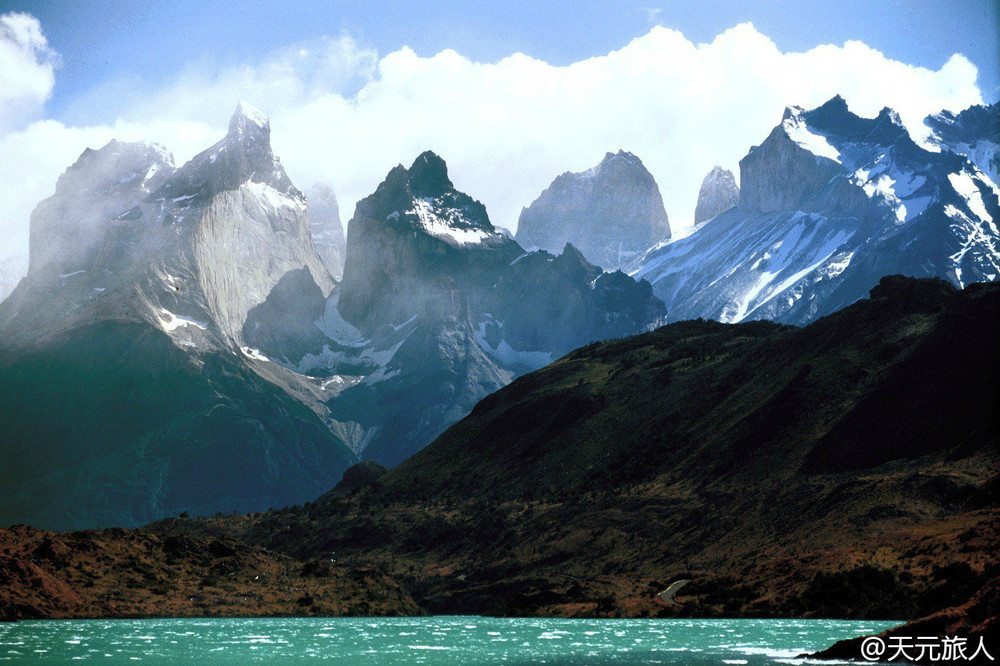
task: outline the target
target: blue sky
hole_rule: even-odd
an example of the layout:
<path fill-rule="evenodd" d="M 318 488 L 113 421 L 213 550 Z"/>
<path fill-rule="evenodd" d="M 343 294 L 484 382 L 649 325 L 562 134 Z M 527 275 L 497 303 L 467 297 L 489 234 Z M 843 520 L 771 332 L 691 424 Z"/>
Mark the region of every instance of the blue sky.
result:
<path fill-rule="evenodd" d="M 295 184 L 329 183 L 337 193 L 346 223 L 359 199 L 370 194 L 391 168 L 430 148 L 446 158 L 455 185 L 484 202 L 494 223 L 514 230 L 521 211 L 560 173 L 591 168 L 609 151 L 628 150 L 639 156 L 656 179 L 674 230 L 690 226 L 701 180 L 716 164 L 738 173 L 738 161 L 778 123 L 786 105 L 816 106 L 840 93 L 854 112 L 872 117 L 884 106 L 893 107 L 917 137 L 928 114 L 1000 99 L 998 7 L 995 0 L 684 1 L 626 0 L 619 2 L 362 2 L 358 0 L 260 2 L 91 0 L 87 2 L 0 2 L 0 259 L 26 254 L 31 209 L 54 190 L 56 179 L 86 147 L 99 148 L 111 139 L 161 142 L 181 163 L 219 139 L 238 100 L 246 100 L 270 115 L 273 145 Z"/>
<path fill-rule="evenodd" d="M 101 82 L 141 78 L 149 86 L 171 77 L 185 61 L 202 60 L 222 65 L 251 60 L 284 45 L 345 31 L 384 54 L 407 45 L 425 57 L 448 47 L 478 61 L 494 61 L 518 51 L 560 66 L 607 53 L 646 33 L 654 23 L 681 30 L 691 41 L 702 42 L 739 23 L 750 21 L 784 51 L 803 51 L 823 43 L 840 44 L 849 39 L 862 41 L 891 58 L 936 69 L 954 53 L 964 54 L 979 68 L 980 86 L 987 101 L 1000 100 L 1000 13 L 994 0 L 845 0 L 817 2 L 798 0 L 764 0 L 737 2 L 720 0 L 611 2 L 587 0 L 571 2 L 364 2 L 359 0 L 309 1 L 298 0 L 245 2 L 210 0 L 151 2 L 100 0 L 85 2 L 4 2 L 0 6 L 38 16 L 51 46 L 62 55 L 62 65 L 49 107 L 50 114 L 60 118 L 75 98 Z M 72 121 L 97 121 L 78 110 Z"/>

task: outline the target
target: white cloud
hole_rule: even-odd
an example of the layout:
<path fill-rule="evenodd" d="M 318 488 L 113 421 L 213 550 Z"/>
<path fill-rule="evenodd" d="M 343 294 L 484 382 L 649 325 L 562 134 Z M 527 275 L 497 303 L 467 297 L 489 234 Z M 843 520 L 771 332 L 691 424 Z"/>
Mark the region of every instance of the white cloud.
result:
<path fill-rule="evenodd" d="M 201 60 L 179 65 L 180 71 L 172 82 L 160 89 L 149 89 L 140 81 L 110 82 L 94 90 L 68 112 L 70 116 L 83 115 L 79 108 L 86 106 L 92 118 L 94 108 L 100 109 L 108 119 L 117 118 L 138 122 L 151 118 L 203 123 L 224 128 L 235 105 L 241 99 L 253 100 L 253 104 L 275 116 L 329 94 L 352 94 L 371 79 L 377 64 L 377 52 L 362 47 L 347 34 L 335 38 L 325 37 L 287 47 L 271 53 L 259 62 L 230 66 L 220 66 L 214 62 Z M 131 89 L 132 102 L 123 104 L 121 84 Z"/>
<path fill-rule="evenodd" d="M 49 48 L 38 20 L 30 15 L 22 13 L 7 13 L 0 15 L 0 135 L 17 127 L 37 114 L 50 95 L 55 81 L 54 70 L 56 63 L 55 53 Z"/>
<path fill-rule="evenodd" d="M 677 31 L 658 27 L 609 54 L 558 67 L 519 53 L 495 63 L 478 63 L 450 50 L 422 58 L 406 47 L 380 58 L 345 35 L 284 49 L 255 64 L 218 70 L 208 63 L 188 64 L 171 84 L 158 91 L 144 90 L 123 104 L 122 92 L 98 89 L 87 102 L 117 115 L 105 127 L 72 128 L 48 120 L 1 139 L 0 163 L 0 228 L 7 237 L 27 223 L 27 211 L 51 191 L 56 177 L 86 145 L 98 146 L 110 137 L 156 140 L 185 160 L 220 137 L 236 101 L 242 97 L 271 113 L 273 143 L 295 182 L 303 186 L 320 179 L 334 184 L 347 219 L 357 200 L 371 193 L 394 164 L 409 164 L 421 150 L 432 148 L 446 159 L 456 185 L 485 203 L 495 223 L 514 229 L 521 207 L 529 203 L 562 171 L 588 169 L 608 152 L 623 148 L 639 155 L 658 181 L 674 227 L 690 224 L 700 181 L 715 163 L 737 171 L 738 160 L 778 123 L 785 105 L 817 106 L 839 92 L 857 113 L 874 116 L 882 106 L 893 106 L 912 128 L 927 114 L 945 108 L 958 110 L 982 101 L 973 64 L 957 54 L 937 71 L 897 62 L 859 42 L 820 46 L 803 53 L 784 53 L 749 23 L 730 29 L 707 44 L 694 44 Z"/>
<path fill-rule="evenodd" d="M 677 31 L 658 27 L 617 51 L 559 68 L 518 53 L 494 64 L 473 62 L 450 50 L 425 59 L 406 49 L 386 55 L 379 63 L 377 75 L 354 99 L 332 94 L 274 116 L 275 141 L 296 176 L 328 179 L 336 185 L 348 212 L 357 198 L 367 195 L 393 163 L 407 163 L 425 147 L 437 151 L 448 161 L 455 183 L 487 204 L 495 223 L 514 228 L 521 207 L 534 199 L 559 172 L 590 168 L 607 152 L 623 148 L 638 154 L 657 179 L 674 225 L 690 225 L 701 179 L 717 163 L 736 170 L 739 159 L 777 124 L 786 105 L 816 106 L 840 92 L 856 112 L 873 116 L 885 105 L 894 106 L 909 125 L 918 126 L 925 115 L 945 107 L 959 109 L 981 101 L 974 65 L 957 55 L 936 72 L 894 61 L 859 42 L 818 47 L 805 53 L 784 53 L 749 23 L 727 31 L 708 44 L 693 44 Z"/>

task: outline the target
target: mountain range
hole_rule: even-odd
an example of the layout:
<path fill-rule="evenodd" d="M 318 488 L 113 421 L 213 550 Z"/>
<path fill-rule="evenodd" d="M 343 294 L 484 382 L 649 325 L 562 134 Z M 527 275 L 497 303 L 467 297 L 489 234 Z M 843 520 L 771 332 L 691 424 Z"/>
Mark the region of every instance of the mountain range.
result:
<path fill-rule="evenodd" d="M 357 458 L 351 449 L 291 393 L 253 370 L 256 353 L 244 344 L 242 322 L 291 270 L 306 270 L 327 294 L 334 284 L 312 246 L 303 199 L 270 149 L 270 126 L 260 113 L 242 105 L 233 116 L 226 137 L 178 169 L 163 147 L 112 142 L 100 150 L 88 150 L 60 177 L 55 194 L 38 205 L 31 219 L 31 254 L 28 274 L 0 307 L 0 404 L 3 458 L 1 520 L 46 526 L 135 525 L 180 510 L 209 513 L 300 502 L 327 490 Z"/>
<path fill-rule="evenodd" d="M 241 613 L 239 599 L 256 598 L 252 613 L 425 613 L 619 617 L 680 616 L 914 618 L 969 601 L 997 575 L 994 555 L 1000 542 L 998 414 L 1000 379 L 1000 286 L 975 284 L 960 291 L 942 280 L 893 276 L 882 279 L 866 299 L 802 328 L 762 321 L 728 324 L 702 320 L 675 323 L 626 339 L 592 343 L 492 394 L 422 451 L 390 472 L 367 463 L 350 472 L 341 486 L 317 501 L 260 514 L 170 518 L 140 529 L 54 534 L 21 528 L 0 531 L 0 559 L 11 583 L 0 587 L 0 614 L 16 617 L 144 616 L 166 607 L 171 614 Z M 656 596 L 677 580 L 691 580 L 670 604 Z M 283 585 L 274 578 L 281 566 L 294 574 Z M 349 581 L 367 579 L 366 593 Z"/>
<path fill-rule="evenodd" d="M 348 229 L 342 284 L 332 278 L 340 218 L 330 191 L 314 187 L 316 218 L 308 219 L 306 197 L 292 184 L 270 146 L 270 125 L 263 113 L 241 104 L 224 139 L 178 168 L 162 146 L 118 143 L 84 152 L 32 214 L 29 274 L 0 306 L 0 412 L 6 415 L 0 427 L 6 465 L 0 481 L 5 497 L 0 520 L 61 528 L 115 524 L 133 525 L 182 511 L 198 513 L 257 510 L 313 499 L 330 488 L 360 455 L 392 466 L 418 450 L 510 379 L 588 342 L 647 330 L 666 316 L 649 286 L 620 273 L 603 274 L 570 245 L 557 257 L 542 251 L 527 253 L 508 235 L 493 227 L 482 204 L 453 188 L 443 160 L 428 151 L 409 168 L 395 167 L 373 195 L 360 202 Z"/>
<path fill-rule="evenodd" d="M 0 530 L 0 619 L 215 614 L 475 614 L 622 617 L 678 616 L 921 618 L 916 626 L 995 633 L 1000 464 L 1000 317 L 996 105 L 931 116 L 917 141 L 889 108 L 863 119 L 837 97 L 813 110 L 789 107 L 778 125 L 741 160 L 739 178 L 718 166 L 702 182 L 694 231 L 672 235 L 657 185 L 637 156 L 619 150 L 587 172 L 562 174 L 525 210 L 516 236 L 493 224 L 483 203 L 454 186 L 445 161 L 431 150 L 392 168 L 371 194 L 358 202 L 344 232 L 332 187 L 319 183 L 299 191 L 272 150 L 267 117 L 241 103 L 222 140 L 179 167 L 161 145 L 116 142 L 82 153 L 32 215 L 28 272 L 0 307 L 0 523 L 31 523 Z M 669 601 L 661 595 L 679 581 L 691 581 Z M 114 525 L 143 528 L 54 532 Z"/>
<path fill-rule="evenodd" d="M 628 267 L 630 274 L 649 281 L 666 304 L 670 321 L 702 317 L 728 322 L 762 319 L 800 325 L 836 311 L 864 297 L 882 276 L 899 273 L 916 277 L 941 277 L 959 287 L 976 282 L 995 280 L 1000 273 L 1000 234 L 995 221 L 1000 218 L 1000 191 L 984 170 L 992 164 L 995 128 L 985 121 L 977 125 L 965 116 L 996 115 L 996 110 L 971 110 L 939 132 L 964 146 L 979 146 L 969 152 L 978 162 L 963 154 L 917 145 L 894 112 L 886 107 L 874 118 L 861 118 L 850 111 L 842 98 L 836 97 L 812 111 L 789 106 L 780 124 L 740 162 L 739 203 L 709 221 L 685 238 L 656 246 Z M 941 120 L 929 119 L 933 127 L 941 127 Z"/>
<path fill-rule="evenodd" d="M 707 176 L 699 196 L 700 223 L 690 236 L 673 240 L 657 185 L 637 156 L 619 150 L 587 172 L 562 174 L 523 214 L 517 237 L 493 225 L 483 204 L 453 186 L 444 160 L 430 150 L 390 170 L 372 194 L 358 202 L 344 238 L 338 204 L 330 186 L 314 183 L 306 196 L 292 184 L 270 144 L 270 123 L 259 110 L 240 104 L 223 139 L 178 168 L 162 146 L 113 142 L 98 150 L 86 150 L 33 213 L 28 274 L 0 306 L 0 440 L 10 464 L 0 476 L 5 495 L 0 520 L 61 528 L 140 523 L 173 514 L 254 511 L 312 500 L 333 487 L 347 468 L 363 459 L 393 468 L 411 457 L 508 382 L 593 342 L 637 334 L 670 321 L 701 318 L 730 323 L 758 319 L 801 326 L 862 299 L 887 273 L 942 278 L 957 287 L 997 279 L 998 190 L 986 171 L 995 159 L 995 105 L 927 118 L 931 138 L 918 145 L 889 108 L 874 118 L 857 117 L 838 96 L 811 112 L 791 106 L 778 126 L 740 162 L 740 184 L 719 166 Z"/>

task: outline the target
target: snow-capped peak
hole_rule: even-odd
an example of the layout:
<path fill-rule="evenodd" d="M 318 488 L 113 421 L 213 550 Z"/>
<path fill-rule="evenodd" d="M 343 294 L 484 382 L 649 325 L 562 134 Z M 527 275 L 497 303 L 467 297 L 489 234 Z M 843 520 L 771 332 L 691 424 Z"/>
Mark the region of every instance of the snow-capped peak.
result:
<path fill-rule="evenodd" d="M 732 322 L 763 318 L 800 325 L 835 311 L 863 297 L 880 278 L 893 273 L 941 277 L 959 288 L 973 282 L 995 280 L 1000 274 L 1000 189 L 970 160 L 948 150 L 953 144 L 989 167 L 996 144 L 990 140 L 987 109 L 971 112 L 963 124 L 945 113 L 928 119 L 943 149 L 933 153 L 915 143 L 896 112 L 884 107 L 874 119 L 852 113 L 838 96 L 814 110 L 788 107 L 779 126 L 741 161 L 740 204 L 715 216 L 686 238 L 650 250 L 632 269 L 634 276 L 647 279 L 666 304 L 671 320 L 706 317 Z"/>
<path fill-rule="evenodd" d="M 781 125 L 782 129 L 791 140 L 801 147 L 817 156 L 827 158 L 837 162 L 840 162 L 840 152 L 831 145 L 823 135 L 811 131 L 803 117 L 804 109 L 795 106 L 786 108 Z"/>
<path fill-rule="evenodd" d="M 945 110 L 927 117 L 924 121 L 928 134 L 926 147 L 931 147 L 935 150 L 948 150 L 966 156 L 975 164 L 996 184 L 1000 184 L 1000 102 L 988 106 L 974 105 L 958 113 Z"/>
<path fill-rule="evenodd" d="M 244 101 L 240 101 L 237 106 L 233 119 L 243 118 L 261 128 L 269 127 L 269 119 L 266 114 L 252 105 Z"/>

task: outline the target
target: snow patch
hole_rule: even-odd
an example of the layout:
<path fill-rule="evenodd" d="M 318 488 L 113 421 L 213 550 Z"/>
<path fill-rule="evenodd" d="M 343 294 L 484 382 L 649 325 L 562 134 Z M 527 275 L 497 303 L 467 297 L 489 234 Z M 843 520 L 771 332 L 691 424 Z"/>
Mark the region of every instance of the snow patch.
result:
<path fill-rule="evenodd" d="M 492 235 L 488 231 L 477 228 L 470 228 L 455 226 L 455 222 L 463 222 L 464 218 L 459 210 L 444 208 L 436 210 L 432 201 L 426 198 L 419 198 L 413 200 L 413 206 L 406 214 L 416 215 L 423 229 L 432 236 L 449 240 L 456 244 L 461 245 L 479 244 Z"/>
<path fill-rule="evenodd" d="M 252 359 L 260 361 L 268 362 L 271 360 L 266 356 L 264 355 L 257 349 L 246 346 L 242 346 L 241 350 L 245 356 Z"/>
<path fill-rule="evenodd" d="M 855 171 L 855 182 L 860 185 L 869 198 L 882 198 L 895 212 L 897 223 L 907 222 L 922 214 L 935 198 L 927 195 L 914 196 L 927 183 L 927 178 L 909 169 L 901 169 L 895 164 L 887 160 L 885 156 L 880 156 L 874 163 Z"/>
<path fill-rule="evenodd" d="M 142 184 L 143 188 L 144 188 L 152 177 L 158 172 L 159 168 L 158 164 L 155 163 L 150 166 L 143 180 Z"/>
<path fill-rule="evenodd" d="M 202 330 L 207 330 L 207 324 L 188 317 L 175 314 L 164 308 L 160 308 L 158 317 L 162 328 L 167 332 L 172 332 L 181 327 L 193 326 Z"/>
<path fill-rule="evenodd" d="M 274 213 L 286 209 L 298 212 L 304 212 L 306 208 L 305 203 L 299 199 L 282 193 L 267 184 L 254 182 L 243 183 L 241 187 L 245 188 L 257 199 L 262 202 L 267 204 L 272 208 Z"/>
<path fill-rule="evenodd" d="M 949 181 L 955 190 L 967 203 L 971 212 L 981 220 L 986 220 L 991 219 L 984 202 L 980 191 L 972 177 L 969 173 L 963 171 L 959 173 L 949 173 L 948 176 Z"/>
<path fill-rule="evenodd" d="M 261 128 L 268 126 L 269 122 L 268 116 L 260 110 L 246 102 L 240 101 L 237 107 L 237 112 L 241 114 L 251 122 Z"/>
<path fill-rule="evenodd" d="M 365 346 L 368 342 L 361 332 L 342 318 L 338 310 L 339 292 L 335 291 L 330 297 L 327 302 L 324 314 L 316 323 L 319 329 L 331 340 L 337 344 L 344 347 L 359 348 Z"/>
<path fill-rule="evenodd" d="M 513 349 L 504 338 L 495 349 L 487 342 L 485 333 L 486 323 L 481 321 L 475 332 L 477 341 L 481 348 L 502 365 L 508 366 L 525 366 L 535 370 L 553 362 L 552 353 L 543 351 L 521 351 Z"/>
<path fill-rule="evenodd" d="M 823 278 L 830 279 L 837 277 L 845 271 L 849 266 L 854 255 L 854 251 L 837 254 L 821 269 L 821 274 Z"/>
<path fill-rule="evenodd" d="M 795 113 L 782 122 L 782 128 L 790 139 L 804 149 L 818 156 L 841 162 L 840 152 L 831 145 L 824 136 L 811 132 L 802 118 Z"/>
<path fill-rule="evenodd" d="M 414 315 L 404 323 L 397 325 L 391 325 L 394 332 L 397 332 L 404 328 L 417 319 L 418 315 Z"/>
<path fill-rule="evenodd" d="M 813 216 L 808 216 L 810 223 L 816 223 L 809 229 L 803 220 L 790 229 L 770 250 L 766 255 L 757 260 L 749 270 L 761 270 L 755 281 L 721 313 L 720 320 L 724 323 L 737 323 L 746 320 L 754 311 L 787 291 L 804 278 L 824 266 L 843 244 L 853 237 L 854 231 L 839 230 L 824 238 L 821 234 L 824 219 L 813 220 Z M 837 258 L 843 267 L 833 267 L 837 275 L 849 266 L 852 255 L 844 253 Z M 802 296 L 798 292 L 790 295 L 793 302 Z M 821 275 L 829 277 L 829 264 Z M 807 216 L 803 215 L 792 219 L 801 219 Z M 818 235 L 821 241 L 814 242 Z"/>

